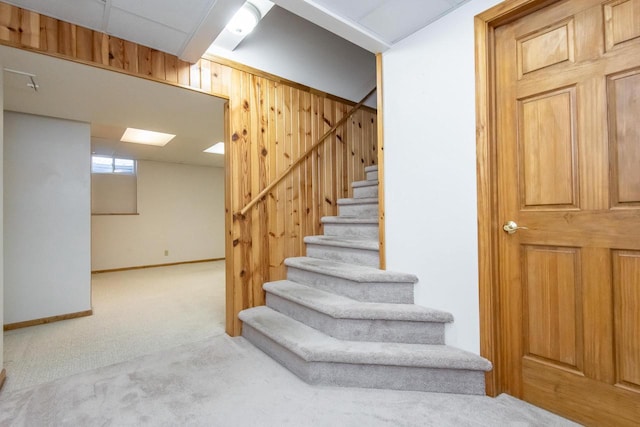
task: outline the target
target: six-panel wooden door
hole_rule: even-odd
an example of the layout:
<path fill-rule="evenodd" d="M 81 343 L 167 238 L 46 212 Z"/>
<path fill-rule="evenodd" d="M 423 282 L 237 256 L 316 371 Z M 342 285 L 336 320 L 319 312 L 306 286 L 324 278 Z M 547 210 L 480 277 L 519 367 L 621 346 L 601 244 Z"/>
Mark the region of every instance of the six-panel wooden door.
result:
<path fill-rule="evenodd" d="M 500 354 L 508 371 L 500 388 L 535 404 L 590 425 L 638 425 L 640 421 L 640 0 L 564 0 L 496 29 L 496 95 L 498 207 L 500 222 L 514 221 L 520 228 L 513 233 L 499 233 L 499 312 Z"/>

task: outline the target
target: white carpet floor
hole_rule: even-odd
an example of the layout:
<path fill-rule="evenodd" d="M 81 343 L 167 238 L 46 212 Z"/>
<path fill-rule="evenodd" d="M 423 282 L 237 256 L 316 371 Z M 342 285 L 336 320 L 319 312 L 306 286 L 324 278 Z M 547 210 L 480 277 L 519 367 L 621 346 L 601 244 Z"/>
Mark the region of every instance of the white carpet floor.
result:
<path fill-rule="evenodd" d="M 224 333 L 224 261 L 210 262 L 96 274 L 92 275 L 92 292 L 93 316 L 75 319 L 4 332 L 4 360 L 7 373 L 7 380 L 1 394 L 7 393 L 81 372 L 132 359 L 139 356 L 164 350 Z"/>
<path fill-rule="evenodd" d="M 418 427 L 545 426 L 576 426 L 571 422 L 506 395 L 495 398 L 480 396 L 314 386 L 308 385 L 242 338 L 231 338 L 222 335 L 197 343 L 193 343 L 29 388 L 6 395 L 0 395 L 0 427 L 46 426 L 146 426 L 313 427 L 395 427 L 413 426 Z"/>
<path fill-rule="evenodd" d="M 0 427 L 45 426 L 293 426 L 394 426 L 575 426 L 571 422 L 506 395 L 493 397 L 309 386 L 242 338 L 231 338 L 224 334 L 224 262 L 216 262 L 94 275 L 94 316 L 12 331 L 5 332 L 5 364 L 9 377 L 0 395 Z"/>

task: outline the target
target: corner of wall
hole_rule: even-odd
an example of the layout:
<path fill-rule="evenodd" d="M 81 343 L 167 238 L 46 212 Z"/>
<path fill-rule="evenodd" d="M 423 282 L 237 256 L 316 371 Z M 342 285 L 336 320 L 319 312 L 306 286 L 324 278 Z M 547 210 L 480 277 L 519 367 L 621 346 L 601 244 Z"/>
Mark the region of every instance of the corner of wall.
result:
<path fill-rule="evenodd" d="M 3 235 L 3 225 L 4 221 L 3 212 L 3 172 L 3 162 L 4 115 L 3 80 L 3 75 L 0 75 L 0 111 L 3 111 L 0 115 L 0 143 L 0 236 L 4 242 Z M 3 262 L 4 258 L 3 249 L 3 245 L 0 245 L 0 325 L 4 325 L 4 267 Z M 3 339 L 2 328 L 0 331 L 0 372 L 4 373 L 3 364 Z M 0 69 L 3 69 L 1 61 L 0 63 Z M 0 380 L 0 388 L 1 386 L 2 380 Z"/>

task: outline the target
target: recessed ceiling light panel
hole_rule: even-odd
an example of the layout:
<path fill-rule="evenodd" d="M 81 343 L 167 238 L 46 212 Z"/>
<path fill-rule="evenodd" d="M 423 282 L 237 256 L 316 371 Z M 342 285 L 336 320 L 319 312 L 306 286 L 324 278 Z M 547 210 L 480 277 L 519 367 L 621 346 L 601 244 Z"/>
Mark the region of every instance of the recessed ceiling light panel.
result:
<path fill-rule="evenodd" d="M 224 144 L 223 142 L 219 142 L 204 150 L 204 152 L 208 153 L 217 154 L 224 154 Z"/>
<path fill-rule="evenodd" d="M 120 140 L 124 142 L 157 146 L 165 146 L 169 141 L 173 139 L 176 135 L 152 131 L 132 128 L 127 128 Z"/>

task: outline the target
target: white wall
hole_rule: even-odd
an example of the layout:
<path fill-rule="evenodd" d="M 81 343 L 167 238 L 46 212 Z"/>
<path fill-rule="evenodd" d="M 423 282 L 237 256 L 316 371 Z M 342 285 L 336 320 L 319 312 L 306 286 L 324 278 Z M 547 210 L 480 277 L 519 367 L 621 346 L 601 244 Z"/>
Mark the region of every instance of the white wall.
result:
<path fill-rule="evenodd" d="M 4 111 L 4 323 L 11 323 L 83 311 L 91 309 L 90 266 L 90 126 L 84 123 Z"/>
<path fill-rule="evenodd" d="M 268 25 L 260 25 L 240 43 L 234 51 L 215 51 L 215 54 L 322 91 L 334 95 L 357 102 L 376 85 L 376 72 L 375 55 L 283 9 L 276 6 L 262 19 Z M 290 29 L 291 33 L 286 34 L 281 31 L 282 27 Z M 376 105 L 374 96 L 367 105 Z M 289 34 L 297 34 L 293 38 Z"/>
<path fill-rule="evenodd" d="M 92 216 L 92 271 L 217 258 L 224 258 L 224 169 L 218 168 L 148 161 L 138 161 L 138 216 Z M 165 250 L 169 250 L 169 256 L 164 255 Z"/>
<path fill-rule="evenodd" d="M 420 279 L 415 295 L 417 304 L 450 311 L 456 320 L 447 329 L 446 343 L 474 352 L 479 352 L 479 318 L 476 183 L 475 119 L 474 16 L 500 2 L 495 0 L 473 0 L 401 42 L 383 55 L 385 150 L 385 192 L 387 269 L 415 273 Z"/>

